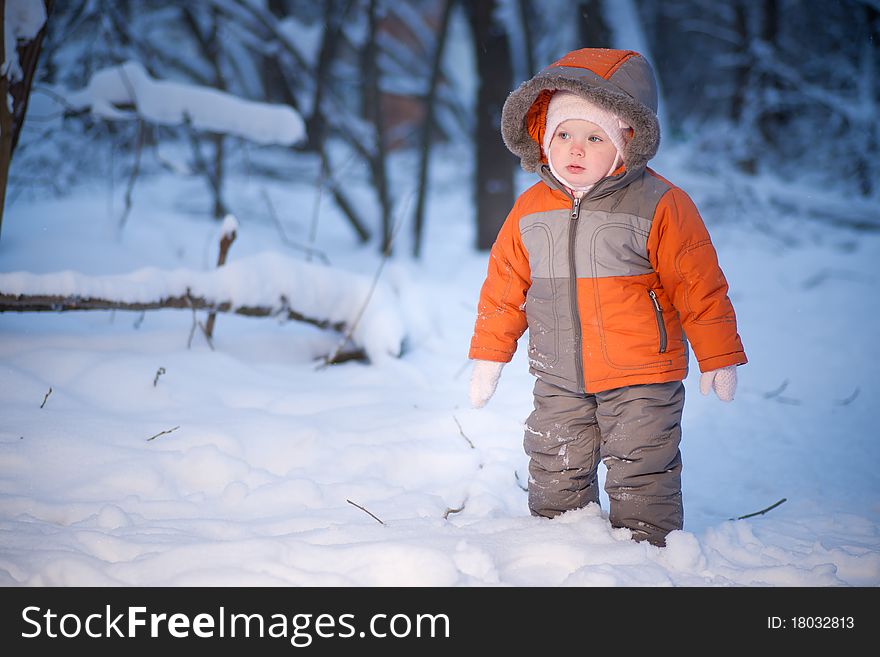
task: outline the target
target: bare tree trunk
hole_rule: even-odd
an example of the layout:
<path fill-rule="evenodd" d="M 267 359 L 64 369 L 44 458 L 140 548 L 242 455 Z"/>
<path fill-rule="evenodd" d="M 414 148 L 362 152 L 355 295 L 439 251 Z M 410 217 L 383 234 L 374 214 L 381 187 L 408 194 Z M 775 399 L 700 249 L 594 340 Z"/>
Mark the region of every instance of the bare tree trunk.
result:
<path fill-rule="evenodd" d="M 866 98 L 861 99 L 876 108 L 878 104 L 876 76 L 878 72 L 875 66 L 877 44 L 880 44 L 880 11 L 874 7 L 866 4 L 863 8 L 864 21 L 867 27 L 868 41 L 863 45 L 861 54 L 860 71 L 864 81 Z M 870 196 L 874 191 L 877 181 L 872 173 L 877 171 L 877 161 L 869 161 L 870 154 L 877 154 L 879 145 L 878 128 L 876 121 L 868 121 L 866 125 L 865 145 L 857 163 L 857 174 L 861 193 L 865 196 Z"/>
<path fill-rule="evenodd" d="M 204 57 L 211 67 L 213 74 L 211 84 L 218 90 L 227 91 L 228 85 L 221 67 L 221 42 L 219 36 L 219 11 L 214 7 L 209 8 L 210 16 L 210 23 L 207 34 L 203 33 L 198 21 L 191 8 L 187 7 L 183 10 L 184 18 L 201 50 Z M 212 214 L 215 219 L 220 220 L 227 214 L 227 207 L 223 199 L 225 135 L 218 133 L 213 133 L 208 136 L 208 140 L 213 148 L 213 157 L 211 163 L 203 158 L 199 158 L 204 169 L 203 173 L 207 177 L 213 197 L 213 203 Z M 198 135 L 192 138 L 198 140 Z"/>
<path fill-rule="evenodd" d="M 537 71 L 536 69 L 534 47 L 534 26 L 536 21 L 535 10 L 532 0 L 518 0 L 517 4 L 523 37 L 523 47 L 525 51 L 526 69 L 525 74 L 529 77 L 533 76 Z"/>
<path fill-rule="evenodd" d="M 310 116 L 306 120 L 309 150 L 320 151 L 323 147 L 326 136 L 326 122 L 324 118 L 322 103 L 329 78 L 330 68 L 335 59 L 342 37 L 342 28 L 352 5 L 352 1 L 348 0 L 343 4 L 336 0 L 327 0 L 324 4 L 324 29 L 314 79 L 315 88 Z"/>
<path fill-rule="evenodd" d="M 17 47 L 17 52 L 22 72 L 22 79 L 11 83 L 5 74 L 0 75 L 0 137 L 0 232 L 2 225 L 6 193 L 11 162 L 23 125 L 27 109 L 30 92 L 35 77 L 38 60 L 54 0 L 43 0 L 46 14 L 46 22 L 31 41 Z M 5 1 L 0 3 L 0 53 L 5 53 Z"/>
<path fill-rule="evenodd" d="M 477 248 L 483 250 L 490 248 L 514 202 L 514 173 L 516 161 L 503 143 L 500 132 L 500 120 L 502 107 L 512 87 L 512 68 L 509 39 L 503 27 L 494 20 L 496 0 L 481 0 L 465 3 L 474 39 L 478 78 L 477 102 L 475 195 L 477 219 Z"/>
<path fill-rule="evenodd" d="M 602 11 L 602 0 L 586 0 L 580 2 L 578 6 L 578 31 L 581 47 L 606 48 L 611 48 L 611 33 Z"/>
<path fill-rule="evenodd" d="M 779 138 L 784 132 L 790 119 L 789 111 L 780 106 L 776 99 L 781 86 L 778 76 L 766 71 L 759 77 L 760 91 L 763 100 L 756 127 L 764 143 L 768 144 L 775 150 L 779 149 Z M 778 0 L 764 0 L 762 5 L 760 38 L 765 45 L 773 54 L 779 50 L 778 42 L 779 38 L 780 10 Z"/>
<path fill-rule="evenodd" d="M 428 180 L 431 146 L 431 141 L 435 118 L 434 107 L 437 89 L 441 75 L 441 66 L 452 10 L 455 4 L 455 0 L 445 0 L 441 17 L 441 22 L 437 34 L 428 89 L 424 99 L 425 107 L 425 117 L 421 127 L 419 172 L 417 189 L 418 193 L 414 218 L 414 238 L 413 253 L 415 257 L 420 257 L 421 249 L 425 207 L 428 189 Z"/>
<path fill-rule="evenodd" d="M 380 247 L 381 253 L 390 253 L 392 236 L 391 205 L 387 169 L 387 158 L 385 144 L 384 117 L 382 109 L 382 95 L 380 83 L 379 51 L 377 41 L 377 0 L 370 0 L 368 7 L 368 36 L 363 53 L 364 84 L 363 89 L 364 114 L 373 127 L 374 139 L 374 148 L 368 159 L 374 188 L 378 197 L 381 215 L 382 238 Z"/>
<path fill-rule="evenodd" d="M 738 36 L 737 57 L 738 62 L 735 72 L 735 88 L 731 106 L 731 114 L 735 125 L 747 135 L 751 133 L 753 117 L 757 113 L 755 88 L 754 59 L 751 48 L 753 36 L 750 26 L 750 0 L 737 0 L 734 8 L 735 20 L 735 29 Z M 734 153 L 735 165 L 746 174 L 753 175 L 757 172 L 757 159 L 753 150 L 747 148 L 745 152 Z M 747 104 L 751 105 L 747 112 Z"/>
<path fill-rule="evenodd" d="M 734 28 L 737 35 L 736 59 L 737 63 L 734 72 L 735 84 L 730 106 L 730 118 L 736 125 L 742 120 L 749 79 L 750 63 L 749 47 L 750 43 L 750 33 L 748 27 L 748 14 L 742 0 L 738 0 L 734 6 L 735 23 Z"/>

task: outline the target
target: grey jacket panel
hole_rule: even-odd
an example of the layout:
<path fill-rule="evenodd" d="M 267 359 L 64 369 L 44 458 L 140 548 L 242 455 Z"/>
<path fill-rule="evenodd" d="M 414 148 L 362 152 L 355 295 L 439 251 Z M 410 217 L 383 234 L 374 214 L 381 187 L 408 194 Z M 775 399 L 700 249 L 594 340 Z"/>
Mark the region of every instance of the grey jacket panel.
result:
<path fill-rule="evenodd" d="M 607 276 L 622 276 L 652 273 L 647 254 L 647 240 L 651 223 L 650 219 L 633 215 L 599 210 L 581 211 L 577 233 L 575 249 L 575 275 L 579 278 L 595 278 Z M 566 279 L 570 276 L 568 244 L 571 221 L 567 210 L 555 210 L 525 215 L 520 221 L 520 228 L 524 245 L 529 254 L 529 261 L 532 278 Z"/>
<path fill-rule="evenodd" d="M 572 315 L 568 279 L 534 278 L 527 294 L 526 311 L 529 327 L 528 355 L 531 372 L 536 376 L 558 384 L 571 386 L 576 379 L 576 361 L 580 356 L 575 349 L 575 327 Z"/>

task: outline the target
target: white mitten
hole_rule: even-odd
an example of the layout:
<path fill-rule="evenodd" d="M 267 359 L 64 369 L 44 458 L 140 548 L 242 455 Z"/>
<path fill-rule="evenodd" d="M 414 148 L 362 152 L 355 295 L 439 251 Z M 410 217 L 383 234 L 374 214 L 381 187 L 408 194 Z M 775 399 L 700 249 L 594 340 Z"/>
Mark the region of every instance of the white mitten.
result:
<path fill-rule="evenodd" d="M 719 400 L 728 402 L 733 400 L 737 385 L 737 381 L 736 366 L 728 366 L 722 368 L 703 373 L 700 375 L 700 390 L 703 395 L 708 395 L 713 388 Z"/>
<path fill-rule="evenodd" d="M 477 408 L 482 408 L 487 403 L 494 393 L 503 367 L 506 363 L 481 360 L 476 360 L 473 367 L 470 385 L 469 396 L 472 407 Z"/>

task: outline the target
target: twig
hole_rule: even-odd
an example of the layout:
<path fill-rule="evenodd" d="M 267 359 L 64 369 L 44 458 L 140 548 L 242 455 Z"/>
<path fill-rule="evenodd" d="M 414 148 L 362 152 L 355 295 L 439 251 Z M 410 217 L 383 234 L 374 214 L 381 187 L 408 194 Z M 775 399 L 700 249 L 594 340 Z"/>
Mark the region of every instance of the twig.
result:
<path fill-rule="evenodd" d="M 312 247 L 299 244 L 289 239 L 278 217 L 273 204 L 265 188 L 262 188 L 261 192 L 268 208 L 270 215 L 278 231 L 283 243 L 290 247 L 304 251 L 307 255 L 307 261 L 310 260 L 312 255 L 316 255 L 327 265 L 331 264 L 329 258 L 321 251 Z"/>
<path fill-rule="evenodd" d="M 187 348 L 190 349 L 198 322 L 195 309 L 192 305 L 190 305 L 192 312 L 192 322 L 191 327 L 188 338 Z M 189 299 L 189 295 L 187 293 L 187 300 Z"/>
<path fill-rule="evenodd" d="M 853 392 L 846 398 L 842 400 L 835 400 L 834 403 L 836 405 L 844 406 L 848 405 L 854 401 L 858 396 L 860 392 L 860 388 L 857 386 Z"/>
<path fill-rule="evenodd" d="M 467 495 L 462 502 L 460 507 L 456 508 L 447 508 L 443 514 L 443 519 L 448 519 L 448 516 L 453 514 L 458 513 L 464 510 L 468 497 L 467 499 Z"/>
<path fill-rule="evenodd" d="M 471 440 L 467 437 L 463 430 L 461 425 L 457 418 L 453 415 L 453 418 L 459 429 L 460 435 L 466 440 L 469 445 L 471 449 L 475 449 L 475 447 Z"/>
<path fill-rule="evenodd" d="M 198 322 L 198 325 L 202 332 L 210 349 L 213 351 L 215 350 L 213 344 L 211 335 L 210 335 L 207 327 L 202 322 Z"/>
<path fill-rule="evenodd" d="M 781 394 L 785 390 L 789 383 L 789 379 L 785 379 L 780 386 L 776 390 L 769 392 L 763 394 L 765 399 L 770 399 L 775 397 Z"/>
<path fill-rule="evenodd" d="M 515 473 L 514 471 L 516 481 L 519 488 L 527 492 L 528 491 L 528 487 L 523 485 L 520 479 L 517 471 L 515 469 Z"/>
<path fill-rule="evenodd" d="M 119 221 L 119 229 L 123 228 L 132 208 L 132 196 L 135 184 L 140 171 L 141 159 L 145 139 L 146 127 L 143 118 L 139 116 L 138 123 L 138 131 L 134 163 L 124 196 L 125 207 L 122 215 Z"/>
<path fill-rule="evenodd" d="M 162 435 L 171 433 L 176 430 L 180 428 L 180 426 L 178 425 L 171 429 L 162 431 L 146 439 L 146 441 L 151 441 L 158 437 Z"/>
<path fill-rule="evenodd" d="M 192 311 L 192 323 L 188 339 L 187 348 L 190 350 L 196 327 L 201 328 L 202 332 L 206 339 L 207 343 L 212 351 L 214 351 L 211 337 L 208 333 L 206 327 L 202 323 L 197 320 L 196 309 L 193 303 L 188 289 L 185 297 Z"/>
<path fill-rule="evenodd" d="M 783 498 L 778 501 L 770 506 L 762 510 L 756 512 L 741 516 L 736 518 L 736 520 L 740 520 L 764 514 L 773 509 L 777 507 L 783 503 L 787 501 L 787 498 Z M 730 520 L 734 520 L 732 517 Z"/>
<path fill-rule="evenodd" d="M 372 517 L 376 520 L 381 524 L 386 525 L 383 521 L 376 516 L 365 508 L 359 505 L 348 499 L 346 499 L 347 502 L 360 509 Z"/>
<path fill-rule="evenodd" d="M 402 224 L 406 213 L 402 212 L 399 215 L 391 236 L 387 244 L 365 299 L 361 307 L 332 354 L 317 368 L 320 369 L 330 364 L 334 363 L 340 352 L 345 345 L 351 338 L 370 301 L 379 281 L 382 272 L 391 252 L 391 248 Z M 407 208 L 412 199 L 413 193 L 410 194 L 405 205 Z"/>
<path fill-rule="evenodd" d="M 782 396 L 781 394 L 787 387 L 789 383 L 789 379 L 785 379 L 781 385 L 775 390 L 763 394 L 765 399 L 773 399 L 777 402 L 792 405 L 801 405 L 801 400 L 794 398 Z"/>
<path fill-rule="evenodd" d="M 41 410 L 44 407 L 48 398 L 51 394 L 52 393 L 52 389 L 53 388 L 49 387 L 48 391 L 45 395 L 43 400 L 40 406 Z"/>
<path fill-rule="evenodd" d="M 164 367 L 159 367 L 156 373 L 153 384 L 155 388 L 156 387 L 160 376 L 165 374 L 166 371 Z"/>
<path fill-rule="evenodd" d="M 237 236 L 237 231 L 234 227 L 223 232 L 220 240 L 217 267 L 222 267 L 226 261 L 229 249 Z M 210 345 L 216 319 L 216 312 L 212 311 L 208 316 L 206 325 L 202 328 Z M 233 217 L 232 225 L 237 226 L 237 222 Z M 228 224 L 224 223 L 224 227 Z"/>

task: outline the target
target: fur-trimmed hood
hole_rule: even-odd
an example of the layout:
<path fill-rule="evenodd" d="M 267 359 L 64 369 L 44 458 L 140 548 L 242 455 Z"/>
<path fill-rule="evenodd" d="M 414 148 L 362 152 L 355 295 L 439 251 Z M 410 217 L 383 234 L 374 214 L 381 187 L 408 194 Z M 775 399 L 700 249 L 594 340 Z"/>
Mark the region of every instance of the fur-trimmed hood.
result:
<path fill-rule="evenodd" d="M 622 155 L 627 171 L 633 173 L 644 168 L 659 147 L 660 131 L 657 116 L 657 87 L 652 68 L 643 56 L 635 51 L 586 48 L 571 52 L 541 71 L 510 94 L 503 107 L 502 116 L 502 136 L 507 147 L 520 158 L 522 168 L 529 172 L 539 172 L 541 165 L 547 161 L 542 149 L 547 107 L 554 91 L 563 89 L 576 93 L 613 112 L 632 127 L 633 133 Z"/>

